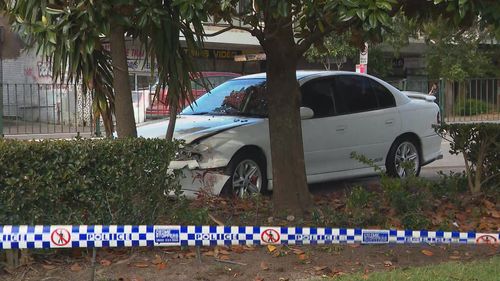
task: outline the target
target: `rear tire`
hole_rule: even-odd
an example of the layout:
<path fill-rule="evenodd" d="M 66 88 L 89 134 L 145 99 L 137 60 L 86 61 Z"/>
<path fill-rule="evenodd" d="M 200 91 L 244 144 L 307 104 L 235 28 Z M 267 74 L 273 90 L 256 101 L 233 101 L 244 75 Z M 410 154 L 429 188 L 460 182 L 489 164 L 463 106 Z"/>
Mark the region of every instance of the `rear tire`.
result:
<path fill-rule="evenodd" d="M 414 141 L 408 138 L 401 138 L 403 139 L 398 139 L 394 142 L 389 151 L 386 162 L 386 170 L 388 175 L 393 177 L 400 178 L 405 178 L 411 175 L 418 176 L 420 172 L 422 163 L 418 146 Z"/>
<path fill-rule="evenodd" d="M 240 152 L 239 152 L 234 156 L 226 167 L 225 174 L 230 177 L 222 190 L 221 194 L 229 196 L 236 196 L 240 198 L 245 198 L 252 194 L 261 193 L 267 193 L 267 178 L 265 157 L 258 151 L 254 150 L 245 150 Z"/>

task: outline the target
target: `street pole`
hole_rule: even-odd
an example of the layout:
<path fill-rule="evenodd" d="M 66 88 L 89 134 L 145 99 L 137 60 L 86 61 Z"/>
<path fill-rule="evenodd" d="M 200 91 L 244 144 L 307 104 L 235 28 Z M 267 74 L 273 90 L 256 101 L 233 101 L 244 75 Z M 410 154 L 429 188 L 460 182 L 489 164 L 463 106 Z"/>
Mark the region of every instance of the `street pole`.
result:
<path fill-rule="evenodd" d="M 445 89 L 445 82 L 442 77 L 441 79 L 440 77 L 439 82 L 438 92 L 439 106 L 441 119 L 441 123 L 444 124 L 445 122 L 446 115 L 445 106 L 445 98 L 444 96 L 446 92 Z"/>

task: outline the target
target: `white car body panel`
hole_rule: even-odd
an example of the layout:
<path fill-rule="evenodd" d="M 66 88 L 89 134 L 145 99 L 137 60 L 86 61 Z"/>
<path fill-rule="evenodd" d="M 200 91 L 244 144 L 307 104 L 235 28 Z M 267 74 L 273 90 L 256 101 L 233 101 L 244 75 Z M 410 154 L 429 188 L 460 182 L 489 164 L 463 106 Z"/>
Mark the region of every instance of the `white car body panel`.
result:
<path fill-rule="evenodd" d="M 356 152 L 371 159 L 379 166 L 385 169 L 385 163 L 388 152 L 397 137 L 408 133 L 417 136 L 420 142 L 423 165 L 441 157 L 440 149 L 441 139 L 435 132 L 432 125 L 437 124 L 438 107 L 433 101 L 417 93 L 410 93 L 411 98 L 382 80 L 366 75 L 386 87 L 394 96 L 396 107 L 330 117 L 302 120 L 302 127 L 307 179 L 309 183 L 371 175 L 375 173 L 374 169 L 351 158 L 351 153 Z M 209 171 L 210 185 L 214 193 L 218 194 L 228 177 L 218 177 L 213 174 L 222 175 L 231 158 L 243 147 L 250 146 L 260 148 L 266 159 L 267 169 L 268 189 L 272 190 L 272 168 L 268 122 L 267 118 L 254 118 L 212 115 L 178 115 L 174 138 L 184 140 L 186 144 L 200 149 L 201 159 L 188 161 L 172 161 L 170 167 L 177 169 L 184 168 L 183 173 L 187 178 L 180 180 L 187 195 L 194 195 L 196 190 L 202 188 L 196 183 L 199 178 L 199 171 Z M 169 121 L 161 121 L 138 127 L 138 135 L 144 137 L 164 137 Z M 297 72 L 298 80 L 300 85 L 315 78 L 342 74 L 362 75 L 350 72 L 311 71 L 307 72 Z M 238 79 L 264 78 L 265 74 L 257 74 L 235 78 Z M 194 170 L 191 174 L 186 170 Z"/>

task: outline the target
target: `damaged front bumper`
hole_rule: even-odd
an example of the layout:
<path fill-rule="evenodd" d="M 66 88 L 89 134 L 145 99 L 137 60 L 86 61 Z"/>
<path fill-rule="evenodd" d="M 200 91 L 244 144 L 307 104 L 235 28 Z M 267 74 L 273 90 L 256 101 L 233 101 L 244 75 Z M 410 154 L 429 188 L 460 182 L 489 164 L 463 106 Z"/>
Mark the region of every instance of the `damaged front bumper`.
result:
<path fill-rule="evenodd" d="M 195 160 L 186 160 L 184 161 L 172 161 L 169 166 L 169 170 L 172 172 L 175 170 L 181 171 L 179 181 L 181 188 L 182 195 L 186 196 L 188 198 L 196 198 L 200 193 L 216 195 L 219 195 L 230 176 L 224 174 L 224 168 L 208 169 L 201 169 L 197 161 Z M 175 195 L 172 191 L 169 195 Z"/>

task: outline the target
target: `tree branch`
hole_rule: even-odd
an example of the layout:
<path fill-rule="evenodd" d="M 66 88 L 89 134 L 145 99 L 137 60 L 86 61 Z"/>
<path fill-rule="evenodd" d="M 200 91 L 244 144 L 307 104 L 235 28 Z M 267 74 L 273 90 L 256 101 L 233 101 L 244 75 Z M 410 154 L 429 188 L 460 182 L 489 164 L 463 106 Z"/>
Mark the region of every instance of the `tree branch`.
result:
<path fill-rule="evenodd" d="M 233 29 L 238 30 L 240 30 L 248 32 L 252 35 L 258 38 L 260 35 L 261 37 L 261 31 L 255 28 L 250 28 L 241 26 L 237 26 L 230 24 L 228 27 L 224 28 L 213 33 L 208 33 L 210 34 L 205 33 L 203 34 L 195 33 L 196 35 L 206 37 L 212 37 L 216 36 Z"/>
<path fill-rule="evenodd" d="M 235 29 L 234 26 L 231 25 L 231 26 L 224 28 L 213 33 L 207 34 L 208 33 L 200 34 L 197 33 L 195 34 L 201 36 L 206 37 L 213 37 L 221 34 L 225 32 L 229 31 L 233 29 Z"/>
<path fill-rule="evenodd" d="M 327 27 L 326 26 L 323 32 L 318 30 L 309 36 L 305 38 L 296 45 L 296 53 L 298 57 L 300 57 L 309 49 L 311 45 L 318 41 L 325 36 L 330 33 L 334 30 L 334 26 L 332 25 Z"/>
<path fill-rule="evenodd" d="M 352 25 L 355 20 L 351 19 L 341 23 L 334 24 L 336 23 L 326 25 L 323 31 L 317 29 L 309 36 L 301 40 L 297 43 L 296 50 L 297 56 L 300 57 L 309 49 L 311 45 L 315 43 L 325 36 L 329 34 L 335 30 L 339 31 L 347 29 L 351 25 Z"/>

